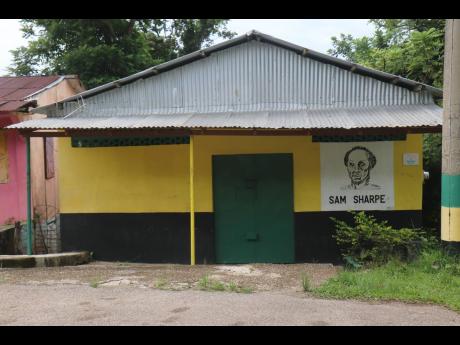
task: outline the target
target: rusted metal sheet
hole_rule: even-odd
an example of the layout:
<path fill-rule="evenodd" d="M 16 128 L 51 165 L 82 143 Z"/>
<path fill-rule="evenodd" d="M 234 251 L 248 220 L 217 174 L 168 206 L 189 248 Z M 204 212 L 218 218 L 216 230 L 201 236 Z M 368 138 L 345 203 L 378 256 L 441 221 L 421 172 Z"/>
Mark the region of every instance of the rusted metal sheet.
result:
<path fill-rule="evenodd" d="M 32 102 L 26 98 L 32 94 L 42 89 L 60 78 L 60 76 L 35 76 L 31 77 L 0 77 L 0 112 L 5 112 L 14 111 Z"/>
<path fill-rule="evenodd" d="M 0 112 L 9 112 L 14 111 L 21 108 L 30 103 L 34 103 L 35 102 L 25 101 L 4 101 L 4 103 L 0 105 Z"/>

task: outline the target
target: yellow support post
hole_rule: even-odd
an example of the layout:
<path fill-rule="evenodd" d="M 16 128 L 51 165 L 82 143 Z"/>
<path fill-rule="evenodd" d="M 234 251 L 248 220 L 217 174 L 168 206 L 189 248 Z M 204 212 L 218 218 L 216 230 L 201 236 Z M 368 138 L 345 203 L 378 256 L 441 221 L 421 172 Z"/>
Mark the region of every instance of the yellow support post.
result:
<path fill-rule="evenodd" d="M 191 265 L 195 265 L 195 214 L 194 216 L 195 211 L 194 206 L 195 208 L 194 201 L 194 152 L 193 135 L 190 135 L 190 139 L 189 150 L 190 150 L 189 157 L 189 167 L 190 189 L 190 241 L 191 249 L 190 253 L 191 257 Z"/>

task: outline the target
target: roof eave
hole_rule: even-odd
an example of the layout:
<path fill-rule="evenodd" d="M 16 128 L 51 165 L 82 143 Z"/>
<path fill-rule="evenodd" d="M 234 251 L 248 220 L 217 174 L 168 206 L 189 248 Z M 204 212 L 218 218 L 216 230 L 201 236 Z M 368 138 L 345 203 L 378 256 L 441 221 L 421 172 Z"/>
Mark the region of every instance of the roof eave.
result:
<path fill-rule="evenodd" d="M 2 114 L 18 112 L 29 112 L 31 111 L 27 108 L 30 107 L 36 107 L 37 105 L 37 101 L 35 100 L 28 100 L 30 101 L 23 100 L 24 103 L 17 107 L 13 109 L 4 109 L 0 110 L 1 115 Z"/>

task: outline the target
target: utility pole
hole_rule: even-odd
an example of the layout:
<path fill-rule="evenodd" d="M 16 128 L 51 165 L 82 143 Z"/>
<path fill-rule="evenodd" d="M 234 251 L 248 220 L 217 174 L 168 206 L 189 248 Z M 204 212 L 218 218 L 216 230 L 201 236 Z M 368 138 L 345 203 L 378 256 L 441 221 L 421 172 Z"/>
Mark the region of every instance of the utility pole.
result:
<path fill-rule="evenodd" d="M 450 248 L 460 252 L 460 20 L 456 19 L 446 19 L 444 66 L 443 108 L 442 149 L 442 185 L 441 208 L 441 239 Z"/>

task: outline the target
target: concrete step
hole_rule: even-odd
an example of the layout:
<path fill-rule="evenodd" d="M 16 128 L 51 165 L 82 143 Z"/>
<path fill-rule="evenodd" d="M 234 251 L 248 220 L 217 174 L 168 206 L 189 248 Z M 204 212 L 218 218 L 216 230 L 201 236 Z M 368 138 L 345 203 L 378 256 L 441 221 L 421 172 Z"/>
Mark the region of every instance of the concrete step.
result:
<path fill-rule="evenodd" d="M 37 255 L 0 255 L 0 268 L 22 268 L 43 267 L 66 266 L 71 266 L 84 264 L 88 263 L 91 259 L 90 253 L 87 251 L 82 251 L 80 252 L 73 252 L 49 254 Z"/>

